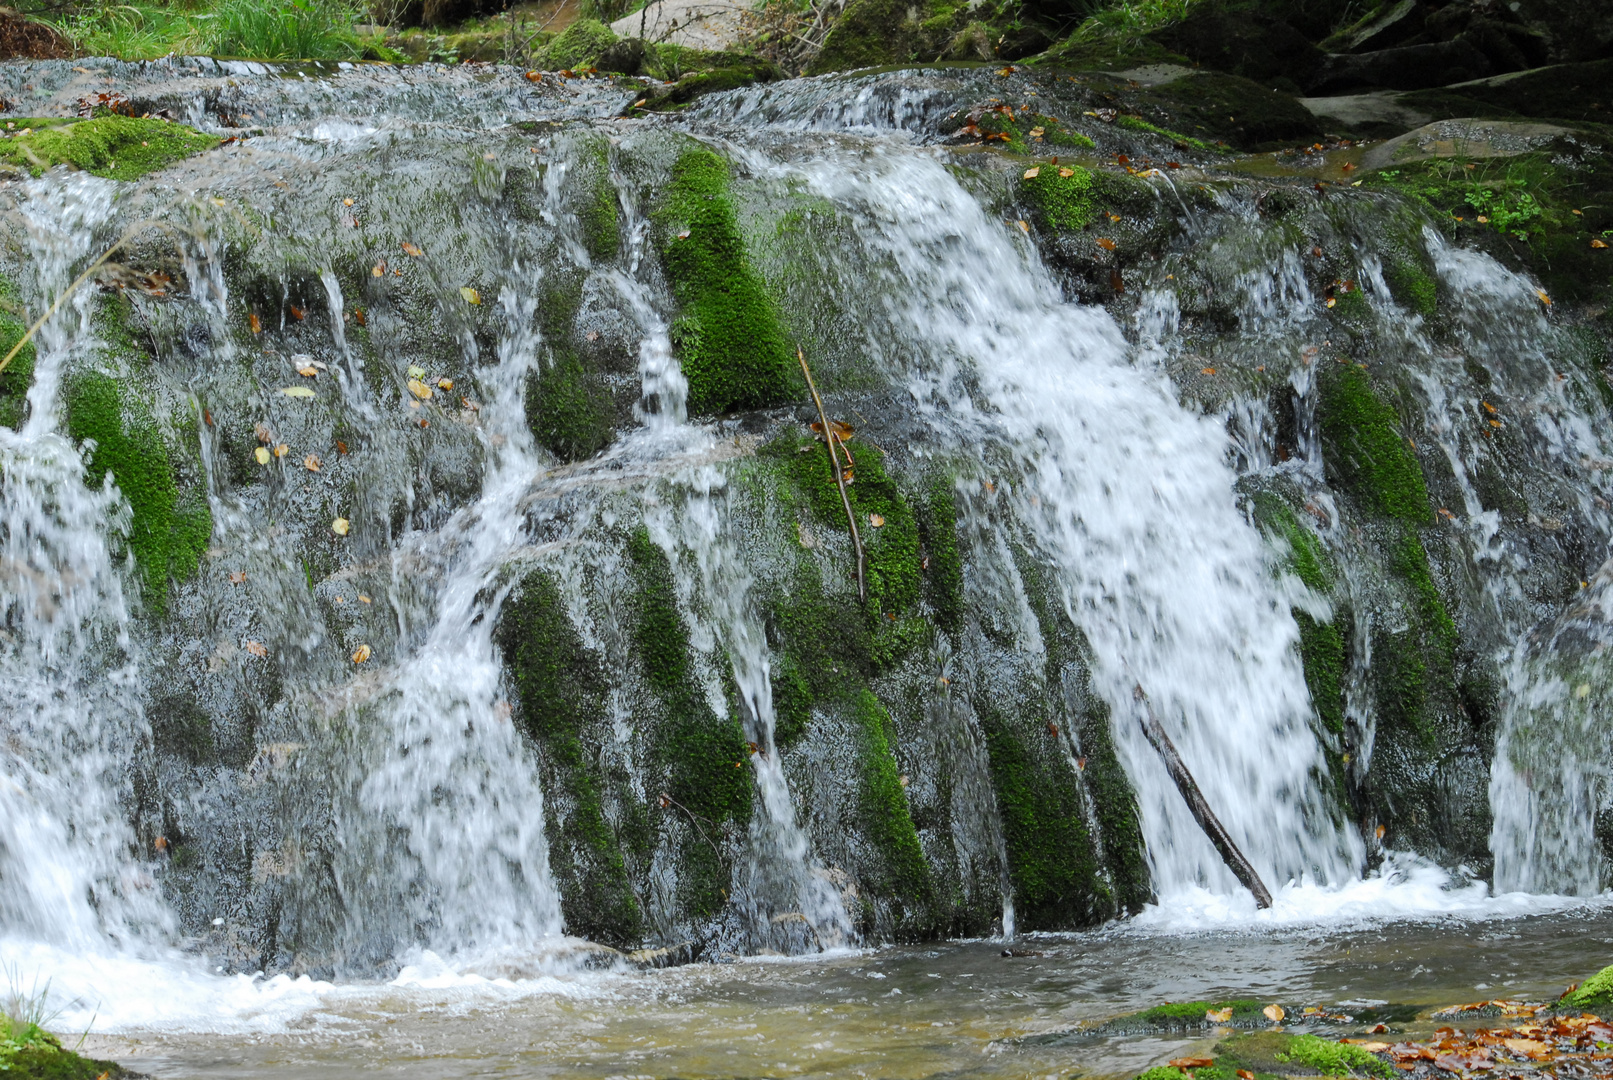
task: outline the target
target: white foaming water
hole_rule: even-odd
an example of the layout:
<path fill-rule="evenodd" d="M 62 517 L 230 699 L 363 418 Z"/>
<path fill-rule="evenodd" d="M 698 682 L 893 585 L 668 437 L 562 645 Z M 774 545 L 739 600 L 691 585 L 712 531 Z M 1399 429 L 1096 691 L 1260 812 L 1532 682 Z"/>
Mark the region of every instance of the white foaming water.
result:
<path fill-rule="evenodd" d="M 127 764 L 145 732 L 123 583 L 109 531 L 127 527 L 128 511 L 116 489 L 86 489 L 83 458 L 57 429 L 57 395 L 64 365 L 89 346 L 91 288 L 77 292 L 36 335 L 35 383 L 29 395 L 30 416 L 19 434 L 0 427 L 0 604 L 7 628 L 0 639 L 0 923 L 8 942 L 36 940 L 86 947 L 111 938 L 127 945 L 167 922 L 151 876 L 126 856 L 133 845 L 122 800 L 128 792 Z M 94 252 L 94 232 L 111 212 L 113 184 L 82 175 L 46 177 L 26 185 L 21 206 L 37 277 L 30 308 L 39 313 L 66 289 L 77 263 Z"/>
<path fill-rule="evenodd" d="M 494 619 L 486 596 L 496 589 L 503 560 L 525 540 L 520 502 L 541 463 L 520 407 L 526 376 L 536 362 L 537 334 L 532 328 L 537 281 L 522 279 L 517 269 L 499 297 L 508 321 L 496 365 L 479 378 L 486 401 L 479 414 L 488 458 L 482 496 L 441 531 L 419 542 L 448 546 L 447 565 L 424 638 L 398 656 L 383 686 L 372 692 L 384 724 L 374 759 L 361 766 L 363 821 L 349 823 L 349 833 L 388 828 L 405 832 L 408 852 L 419 868 L 414 915 L 444 947 L 472 952 L 537 946 L 561 934 L 561 917 L 549 870 L 537 770 L 503 703 L 500 659 L 492 638 Z M 413 573 L 413 555 L 406 550 L 396 557 L 395 578 Z M 367 704 L 355 709 L 350 724 L 369 724 Z M 362 880 L 342 883 L 364 905 Z M 383 925 L 396 924 L 397 911 L 373 912 Z M 387 905 L 400 899 L 385 892 L 375 898 Z M 373 856 L 360 845 L 359 868 Z"/>
<path fill-rule="evenodd" d="M 1060 564 L 1066 606 L 1095 649 L 1094 686 L 1112 705 L 1116 745 L 1136 790 L 1156 891 L 1167 898 L 1199 885 L 1227 894 L 1239 888 L 1193 819 L 1138 725 L 1131 691 L 1140 683 L 1213 808 L 1266 881 L 1274 887 L 1305 876 L 1331 883 L 1353 879 L 1361 858 L 1360 842 L 1337 825 L 1312 777 L 1325 774 L 1297 650 L 1297 630 L 1268 564 L 1261 538 L 1235 509 L 1225 431 L 1180 406 L 1164 374 L 1131 365 L 1124 340 L 1105 312 L 1065 303 L 1058 288 L 1007 224 L 991 220 L 938 162 L 912 153 L 884 153 L 806 166 L 813 185 L 865 218 L 862 232 L 896 271 L 886 286 L 905 354 L 885 357 L 892 370 L 908 369 L 913 397 L 941 440 L 994 443 L 1012 454 L 1022 487 L 1015 504 L 1042 550 Z M 977 379 L 978 400 L 963 388 Z"/>

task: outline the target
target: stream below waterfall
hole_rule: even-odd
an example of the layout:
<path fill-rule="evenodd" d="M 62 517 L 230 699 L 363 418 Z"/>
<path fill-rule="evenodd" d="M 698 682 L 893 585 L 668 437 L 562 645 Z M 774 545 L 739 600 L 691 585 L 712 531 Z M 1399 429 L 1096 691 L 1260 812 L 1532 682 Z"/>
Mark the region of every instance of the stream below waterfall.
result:
<path fill-rule="evenodd" d="M 475 66 L 260 65 L 174 58 L 0 65 L 0 92 L 47 116 L 105 89 L 229 141 L 135 182 L 58 171 L 4 182 L 2 296 L 41 326 L 18 424 L 0 433 L 0 980 L 43 981 L 90 1051 L 156 1076 L 1129 1076 L 1197 1042 L 1083 1032 L 1082 1025 L 1161 1002 L 1248 996 L 1331 1010 L 1404 1004 L 1403 1030 L 1428 1031 L 1433 1007 L 1495 996 L 1547 1001 L 1609 959 L 1613 786 L 1609 781 L 1613 410 L 1600 341 L 1524 272 L 1454 240 L 1396 191 L 1316 181 L 1364 158 L 1261 159 L 1260 174 L 1103 118 L 1082 79 L 969 65 L 792 80 L 713 95 L 674 115 L 632 116 L 636 84 Z M 1153 708 L 1207 800 L 1276 900 L 1263 912 L 1222 862 L 1138 724 Z M 1064 144 L 960 143 L 960 123 L 1003 110 Z M 799 347 L 854 458 L 835 476 L 797 363 Z M 49 305 L 117 241 L 117 258 L 56 309 Z"/>

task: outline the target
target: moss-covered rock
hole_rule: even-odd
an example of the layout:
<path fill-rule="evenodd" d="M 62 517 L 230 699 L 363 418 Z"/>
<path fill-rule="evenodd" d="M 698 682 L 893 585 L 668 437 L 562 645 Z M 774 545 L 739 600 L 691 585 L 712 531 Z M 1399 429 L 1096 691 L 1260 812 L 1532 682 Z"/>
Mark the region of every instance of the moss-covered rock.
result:
<path fill-rule="evenodd" d="M 1027 170 L 1018 182 L 1019 195 L 1031 208 L 1032 215 L 1040 228 L 1056 232 L 1080 230 L 1091 221 L 1094 210 L 1092 175 L 1085 169 L 1074 165 L 1039 165 Z"/>
<path fill-rule="evenodd" d="M 501 610 L 496 635 L 516 697 L 516 719 L 541 751 L 551 869 L 559 887 L 567 932 L 620 947 L 636 945 L 643 936 L 642 915 L 616 833 L 605 813 L 605 792 L 610 783 L 598 754 L 598 741 L 608 737 L 607 702 L 609 687 L 600 659 L 582 643 L 553 576 L 535 569 L 524 576 Z"/>
<path fill-rule="evenodd" d="M 632 638 L 647 681 L 663 710 L 654 737 L 657 775 L 664 777 L 670 805 L 663 807 L 663 815 L 679 817 L 680 825 L 678 901 L 683 915 L 695 920 L 716 916 L 727 903 L 732 872 L 730 839 L 748 824 L 752 811 L 752 783 L 747 761 L 750 751 L 736 717 L 715 714 L 696 678 L 690 654 L 689 631 L 678 609 L 674 581 L 666 555 L 642 528 L 628 539 L 627 550 L 637 591 L 637 610 L 632 613 Z"/>
<path fill-rule="evenodd" d="M 1602 969 L 1587 979 L 1575 989 L 1563 997 L 1559 1003 L 1560 1007 L 1601 1012 L 1606 1012 L 1613 1008 L 1613 965 Z"/>
<path fill-rule="evenodd" d="M 56 1036 L 34 1024 L 15 1020 L 0 1011 L 0 1070 L 17 1080 L 141 1080 L 140 1074 L 130 1072 L 114 1062 L 85 1058 L 63 1047 Z"/>
<path fill-rule="evenodd" d="M 759 57 L 722 53 L 699 57 L 702 66 L 695 70 L 680 70 L 676 78 L 661 86 L 652 86 L 629 108 L 630 112 L 680 109 L 704 94 L 734 89 L 760 82 L 770 82 L 784 78 L 784 71 L 773 61 Z"/>
<path fill-rule="evenodd" d="M 931 0 L 918 6 L 899 0 L 854 0 L 841 15 L 825 39 L 823 46 L 808 68 L 809 74 L 919 61 L 933 61 L 948 49 L 954 36 L 969 22 L 967 5 Z"/>
<path fill-rule="evenodd" d="M 165 610 L 169 581 L 193 575 L 212 533 L 212 518 L 204 491 L 179 489 L 167 445 L 146 403 L 138 396 L 125 393 L 118 380 L 102 372 L 84 371 L 71 376 L 64 389 L 68 434 L 77 442 L 94 441 L 94 448 L 88 456 L 86 482 L 97 488 L 110 476 L 129 504 L 132 514 L 126 541 L 138 567 L 146 603 L 159 614 Z"/>
<path fill-rule="evenodd" d="M 36 352 L 34 344 L 30 339 L 0 374 L 0 425 L 19 431 L 26 416 L 26 398 L 32 383 Z M 22 322 L 8 313 L 0 312 L 0 359 L 10 353 L 27 331 Z"/>
<path fill-rule="evenodd" d="M 23 169 L 36 176 L 60 163 L 104 177 L 117 180 L 134 180 L 167 165 L 219 145 L 218 138 L 163 119 L 110 115 L 75 122 L 56 119 L 15 121 L 17 133 L 0 141 L 0 163 Z"/>
<path fill-rule="evenodd" d="M 872 692 L 865 689 L 857 695 L 853 714 L 859 743 L 861 814 L 864 832 L 878 853 L 882 871 L 877 878 L 864 878 L 864 885 L 878 895 L 888 897 L 904 908 L 923 909 L 931 900 L 931 885 L 928 867 L 908 807 L 906 795 L 892 751 L 893 729 L 890 716 Z"/>
<path fill-rule="evenodd" d="M 1351 364 L 1339 364 L 1323 367 L 1318 418 L 1326 450 L 1329 479 L 1356 497 L 1369 512 L 1415 524 L 1432 524 L 1433 516 L 1421 467 L 1399 430 L 1401 421 L 1394 409 L 1378 397 L 1366 375 Z"/>
<path fill-rule="evenodd" d="M 617 40 L 617 35 L 604 23 L 596 19 L 584 17 L 576 20 L 549 43 L 537 58 L 537 65 L 547 70 L 568 70 L 591 65 L 603 51 Z"/>
<path fill-rule="evenodd" d="M 778 404 L 795 398 L 802 390 L 794 355 L 785 338 L 774 304 L 751 266 L 729 191 L 730 177 L 727 161 L 703 146 L 680 154 L 655 215 L 659 249 L 681 311 L 671 328 L 672 343 L 689 386 L 688 406 L 691 413 L 718 413 Z"/>

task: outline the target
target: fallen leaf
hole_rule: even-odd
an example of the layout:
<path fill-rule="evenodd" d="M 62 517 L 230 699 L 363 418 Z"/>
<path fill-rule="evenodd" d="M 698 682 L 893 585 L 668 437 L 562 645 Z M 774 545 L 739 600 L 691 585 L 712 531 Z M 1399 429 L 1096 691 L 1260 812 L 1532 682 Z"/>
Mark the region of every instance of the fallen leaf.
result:
<path fill-rule="evenodd" d="M 260 334 L 262 330 L 261 323 L 259 316 L 255 313 L 249 313 L 248 321 L 251 332 L 255 335 Z"/>
<path fill-rule="evenodd" d="M 321 471 L 320 461 L 316 455 L 311 453 L 305 456 L 304 465 L 307 470 L 316 472 Z"/>
<path fill-rule="evenodd" d="M 1040 173 L 1040 167 L 1038 166 L 1026 170 L 1023 175 L 1023 179 L 1030 179 L 1038 177 Z"/>
<path fill-rule="evenodd" d="M 1118 245 L 1115 240 L 1108 238 L 1100 238 L 1095 242 L 1102 248 L 1107 251 L 1113 252 L 1117 249 Z"/>
<path fill-rule="evenodd" d="M 1121 216 L 1116 214 L 1111 214 L 1107 215 L 1111 223 L 1117 223 L 1121 221 Z"/>
<path fill-rule="evenodd" d="M 1017 225 L 1024 233 L 1028 234 L 1029 230 L 1028 223 L 1022 219 L 1016 222 Z"/>
<path fill-rule="evenodd" d="M 364 663 L 371 657 L 372 653 L 371 647 L 367 644 L 361 644 L 351 655 L 352 662 L 356 664 Z"/>
<path fill-rule="evenodd" d="M 1219 1010 L 1206 1010 L 1205 1018 L 1214 1022 L 1223 1023 L 1231 1021 L 1233 1009 L 1230 1007 Z"/>
<path fill-rule="evenodd" d="M 1359 1047 L 1369 1053 L 1380 1053 L 1390 1050 L 1390 1044 L 1379 1041 L 1368 1041 L 1340 1040 L 1345 1042 L 1349 1042 Z"/>
<path fill-rule="evenodd" d="M 1486 224 L 1490 223 L 1490 217 L 1481 214 L 1476 217 L 1476 221 L 1481 224 Z"/>
<path fill-rule="evenodd" d="M 1217 370 L 1212 367 L 1206 367 L 1201 369 L 1201 374 L 1206 375 L 1215 375 Z"/>
<path fill-rule="evenodd" d="M 1386 831 L 1386 826 L 1380 824 L 1375 829 L 1375 838 L 1381 841 L 1385 835 Z"/>
<path fill-rule="evenodd" d="M 479 292 L 475 289 L 468 286 L 463 286 L 459 291 L 461 295 L 469 304 L 476 305 L 481 305 L 481 298 Z"/>
<path fill-rule="evenodd" d="M 347 518 L 338 517 L 333 520 L 331 528 L 338 536 L 345 536 L 349 534 L 350 524 Z"/>
<path fill-rule="evenodd" d="M 1042 137 L 1045 132 L 1045 127 L 1040 126 L 1030 129 L 1029 134 L 1032 137 Z"/>
<path fill-rule="evenodd" d="M 352 313 L 355 321 L 360 327 L 365 326 L 367 321 L 365 314 L 362 309 L 355 308 Z"/>
<path fill-rule="evenodd" d="M 1086 757 L 1081 757 L 1076 760 L 1076 766 L 1079 771 L 1084 771 L 1088 760 Z"/>
<path fill-rule="evenodd" d="M 1325 306 L 1330 309 L 1336 306 L 1337 300 L 1332 297 L 1328 297 L 1325 302 Z"/>
<path fill-rule="evenodd" d="M 423 253 L 422 249 L 413 243 L 405 241 L 400 245 L 405 254 L 411 257 L 421 257 Z"/>
<path fill-rule="evenodd" d="M 298 374 L 308 378 L 315 378 L 318 374 L 318 370 L 311 366 L 306 366 L 298 369 Z"/>
<path fill-rule="evenodd" d="M 687 239 L 690 235 L 690 230 L 685 230 L 677 234 L 677 239 L 682 240 Z"/>
<path fill-rule="evenodd" d="M 367 604 L 371 604 L 371 598 L 368 596 L 363 594 L 359 594 L 358 598 L 361 603 Z"/>
<path fill-rule="evenodd" d="M 1050 722 L 1047 725 L 1047 729 L 1050 735 L 1057 737 L 1059 733 L 1059 729 L 1056 723 Z"/>
<path fill-rule="evenodd" d="M 289 311 L 295 321 L 302 321 L 304 318 L 304 310 L 294 305 L 289 305 Z"/>
<path fill-rule="evenodd" d="M 1607 249 L 1609 245 L 1605 242 L 1599 239 L 1593 238 L 1590 242 L 1590 246 L 1594 249 Z"/>
<path fill-rule="evenodd" d="M 453 384 L 452 380 L 445 378 L 440 378 L 436 384 L 438 388 L 447 391 L 453 389 Z"/>
<path fill-rule="evenodd" d="M 1058 169 L 1060 178 L 1071 178 L 1074 174 L 1074 169 L 1069 167 L 1062 167 Z"/>
<path fill-rule="evenodd" d="M 244 571 L 231 572 L 228 576 L 228 580 L 230 584 L 235 585 L 243 584 L 246 579 L 246 575 Z"/>
<path fill-rule="evenodd" d="M 1542 304 L 1548 307 L 1552 306 L 1552 301 L 1548 294 L 1543 290 L 1536 289 L 1536 293 Z"/>
<path fill-rule="evenodd" d="M 1236 1071 L 1236 1074 L 1239 1080 L 1255 1080 L 1255 1074 L 1250 1071 L 1241 1069 Z"/>
<path fill-rule="evenodd" d="M 345 198 L 342 200 L 342 204 L 347 207 L 353 206 L 355 201 L 351 198 Z"/>
<path fill-rule="evenodd" d="M 267 647 L 256 641 L 250 640 L 244 643 L 245 650 L 251 655 L 259 658 L 266 657 L 268 653 Z"/>
<path fill-rule="evenodd" d="M 282 388 L 280 392 L 290 397 L 297 398 L 312 398 L 316 396 L 312 389 L 305 387 L 297 386 Z"/>
<path fill-rule="evenodd" d="M 270 452 L 268 448 L 260 445 L 254 452 L 254 457 L 260 465 L 267 465 L 270 460 Z"/>
<path fill-rule="evenodd" d="M 1171 1060 L 1168 1065 L 1175 1068 L 1203 1068 L 1213 1066 L 1213 1059 L 1202 1057 L 1184 1057 Z"/>
<path fill-rule="evenodd" d="M 1515 1038 L 1501 1040 L 1503 1044 L 1509 1050 L 1516 1054 L 1527 1056 L 1545 1053 L 1548 1049 L 1547 1043 L 1538 1040 Z"/>
<path fill-rule="evenodd" d="M 881 528 L 885 523 L 885 519 L 882 515 L 872 512 L 869 516 L 870 525 L 875 528 Z"/>
<path fill-rule="evenodd" d="M 1263 1015 L 1273 1023 L 1280 1023 L 1286 1015 L 1284 1009 L 1279 1005 L 1273 1004 L 1265 1007 L 1262 1011 Z"/>
<path fill-rule="evenodd" d="M 377 278 L 384 277 L 386 272 L 386 267 L 384 262 L 379 262 L 372 267 L 372 276 Z"/>
<path fill-rule="evenodd" d="M 433 395 L 433 390 L 418 378 L 410 378 L 407 382 L 407 386 L 410 392 L 416 397 L 422 400 L 430 399 Z"/>
<path fill-rule="evenodd" d="M 1118 270 L 1112 270 L 1110 276 L 1110 282 L 1112 290 L 1117 293 L 1123 293 L 1125 289 L 1123 278 Z"/>
<path fill-rule="evenodd" d="M 336 440 L 335 444 L 337 449 L 340 454 L 345 455 L 349 453 L 349 447 L 343 440 Z"/>

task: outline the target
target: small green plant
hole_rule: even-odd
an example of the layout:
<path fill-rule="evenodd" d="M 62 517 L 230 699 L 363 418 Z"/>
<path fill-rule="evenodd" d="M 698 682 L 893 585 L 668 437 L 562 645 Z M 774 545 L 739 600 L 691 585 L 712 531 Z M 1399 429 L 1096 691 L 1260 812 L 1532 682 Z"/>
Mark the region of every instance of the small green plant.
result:
<path fill-rule="evenodd" d="M 36 976 L 30 988 L 24 992 L 22 975 L 19 969 L 6 965 L 0 972 L 9 987 L 0 998 L 0 1071 L 9 1071 L 17 1055 L 28 1049 L 39 1048 L 59 1049 L 59 1042 L 43 1027 L 59 1016 L 62 1010 L 49 1005 L 50 979 L 41 987 Z"/>
<path fill-rule="evenodd" d="M 1304 1065 L 1317 1070 L 1327 1076 L 1340 1076 L 1352 1073 L 1363 1073 L 1389 1080 L 1395 1075 L 1393 1068 L 1369 1052 L 1357 1046 L 1335 1042 L 1312 1035 L 1302 1035 L 1293 1038 L 1286 1053 L 1275 1054 L 1276 1060 Z"/>
<path fill-rule="evenodd" d="M 1541 217 L 1544 211 L 1530 192 L 1519 190 L 1522 182 L 1509 182 L 1506 188 L 1499 191 L 1491 188 L 1475 188 L 1466 192 L 1464 201 L 1479 213 L 1481 222 L 1487 223 L 1499 231 L 1509 234 L 1520 240 L 1528 240 L 1528 231 L 1522 227 Z"/>

